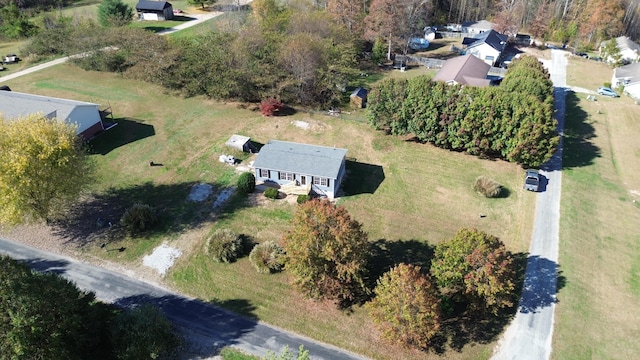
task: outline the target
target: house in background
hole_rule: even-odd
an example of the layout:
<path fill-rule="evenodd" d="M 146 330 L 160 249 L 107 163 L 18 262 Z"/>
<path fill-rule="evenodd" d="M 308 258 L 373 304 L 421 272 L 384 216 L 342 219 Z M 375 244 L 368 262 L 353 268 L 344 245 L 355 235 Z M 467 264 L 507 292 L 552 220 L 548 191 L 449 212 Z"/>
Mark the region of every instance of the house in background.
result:
<path fill-rule="evenodd" d="M 632 63 L 640 61 L 640 45 L 636 43 L 626 36 L 623 36 L 615 38 L 619 51 L 621 55 L 621 59 L 626 63 Z M 607 41 L 605 41 L 600 44 L 599 52 L 602 53 L 602 48 L 606 45 Z M 607 62 L 612 61 L 609 59 L 605 59 Z"/>
<path fill-rule="evenodd" d="M 346 149 L 312 145 L 282 141 L 272 140 L 262 147 L 253 164 L 255 172 L 256 181 L 276 183 L 282 187 L 289 185 L 307 187 L 311 192 L 321 196 L 325 195 L 331 199 L 335 198 L 345 174 Z"/>
<path fill-rule="evenodd" d="M 479 21 L 466 21 L 461 24 L 461 32 L 465 33 L 474 34 L 478 34 L 486 32 L 492 30 L 495 24 L 486 20 L 481 20 Z"/>
<path fill-rule="evenodd" d="M 350 96 L 350 103 L 352 107 L 357 108 L 365 108 L 368 94 L 368 90 L 364 88 L 360 87 L 359 87 L 354 90 Z"/>
<path fill-rule="evenodd" d="M 457 84 L 481 87 L 490 85 L 490 80 L 486 78 L 491 66 L 475 56 L 469 54 L 447 60 L 439 71 L 433 78 L 434 81 L 442 81 L 448 84 Z"/>
<path fill-rule="evenodd" d="M 139 0 L 136 6 L 136 9 L 138 16 L 141 20 L 151 20 L 158 21 L 171 20 L 173 17 L 173 11 L 172 4 L 168 2 L 164 1 L 155 1 Z"/>
<path fill-rule="evenodd" d="M 613 69 L 613 75 L 611 80 L 611 84 L 613 88 L 618 88 L 623 86 L 624 88 L 623 92 L 631 97 L 635 99 L 640 99 L 640 63 L 635 63 L 623 66 Z"/>
<path fill-rule="evenodd" d="M 499 63 L 502 55 L 507 45 L 508 36 L 497 32 L 493 30 L 489 30 L 482 33 L 473 38 L 464 37 L 463 41 L 463 45 L 467 45 L 465 53 L 473 55 L 490 65 L 493 66 Z"/>
<path fill-rule="evenodd" d="M 14 119 L 36 113 L 42 113 L 46 117 L 50 119 L 58 119 L 77 126 L 77 134 L 82 136 L 86 140 L 90 139 L 100 132 L 106 130 L 102 120 L 99 105 L 91 103 L 22 93 L 11 91 L 0 91 L 0 114 L 6 119 Z"/>

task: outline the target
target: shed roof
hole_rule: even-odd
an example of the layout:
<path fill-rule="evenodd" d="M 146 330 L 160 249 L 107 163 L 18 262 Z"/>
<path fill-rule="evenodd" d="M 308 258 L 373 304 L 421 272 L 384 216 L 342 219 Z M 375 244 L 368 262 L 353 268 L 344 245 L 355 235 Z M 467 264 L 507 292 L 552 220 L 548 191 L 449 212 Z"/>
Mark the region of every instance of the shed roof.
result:
<path fill-rule="evenodd" d="M 493 30 L 489 30 L 482 33 L 475 37 L 477 40 L 468 46 L 470 48 L 481 45 L 481 44 L 485 43 L 489 45 L 493 48 L 500 52 L 501 52 L 506 48 L 507 44 L 508 36 L 497 32 Z"/>
<path fill-rule="evenodd" d="M 172 6 L 171 3 L 164 1 L 157 1 L 139 0 L 136 6 L 136 10 L 148 10 L 161 11 L 164 9 Z"/>
<path fill-rule="evenodd" d="M 342 163 L 347 151 L 346 149 L 328 147 L 275 140 L 271 140 L 267 144 L 263 146 L 253 164 L 254 168 L 274 170 L 299 174 L 316 176 L 334 179 L 338 177 Z"/>
<path fill-rule="evenodd" d="M 487 86 L 490 84 L 490 80 L 486 78 L 490 66 L 483 61 L 472 55 L 465 55 L 447 60 L 443 66 L 433 78 L 434 81 L 454 81 L 460 84 L 476 86 Z"/>
<path fill-rule="evenodd" d="M 57 98 L 30 94 L 23 93 L 12 91 L 0 91 L 0 112 L 5 119 L 12 119 L 25 116 L 31 114 L 41 112 L 46 116 L 55 116 L 55 118 L 62 120 L 66 120 L 74 109 L 79 106 L 93 106 L 97 109 L 99 105 L 91 103 Z"/>
<path fill-rule="evenodd" d="M 359 87 L 355 89 L 350 96 L 351 97 L 358 97 L 363 99 L 367 97 L 368 93 L 368 90 L 364 88 L 360 87 Z"/>

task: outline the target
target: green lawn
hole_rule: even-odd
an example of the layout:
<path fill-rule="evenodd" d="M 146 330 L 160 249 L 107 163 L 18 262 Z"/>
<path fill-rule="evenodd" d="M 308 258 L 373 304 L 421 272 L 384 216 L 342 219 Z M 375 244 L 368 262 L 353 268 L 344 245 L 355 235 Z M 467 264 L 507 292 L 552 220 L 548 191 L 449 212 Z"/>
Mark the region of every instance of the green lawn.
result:
<path fill-rule="evenodd" d="M 300 110 L 292 116 L 267 118 L 260 115 L 253 105 L 217 102 L 199 97 L 185 99 L 175 96 L 156 86 L 131 81 L 113 74 L 81 71 L 72 64 L 65 64 L 8 82 L 9 86 L 18 91 L 93 102 L 111 106 L 120 125 L 90 143 L 98 169 L 93 195 L 77 212 L 77 221 L 56 226 L 55 230 L 69 236 L 81 255 L 103 257 L 120 263 L 147 277 L 183 292 L 241 313 L 374 358 L 385 359 L 438 359 L 444 356 L 432 351 L 424 353 L 388 346 L 378 339 L 364 310 L 357 305 L 351 311 L 339 312 L 333 304 L 306 300 L 290 288 L 288 274 L 258 275 L 245 257 L 233 264 L 218 264 L 208 259 L 202 250 L 204 237 L 216 228 L 228 228 L 251 237 L 255 241 L 280 240 L 296 207 L 285 200 L 269 201 L 258 195 L 232 197 L 222 211 L 214 214 L 210 211 L 214 196 L 202 205 L 185 201 L 190 187 L 199 181 L 213 184 L 216 194 L 234 183 L 238 173 L 217 161 L 219 154 L 232 153 L 247 163 L 252 160 L 248 155 L 232 152 L 223 144 L 231 134 L 243 134 L 262 144 L 277 139 L 348 148 L 348 178 L 343 186 L 349 194 L 338 200 L 368 232 L 370 239 L 383 249 L 381 260 L 426 263 L 435 244 L 450 237 L 461 227 L 475 227 L 500 237 L 512 252 L 525 252 L 529 246 L 535 195 L 522 190 L 522 169 L 516 165 L 497 160 L 486 160 L 385 135 L 372 129 L 364 119 L 364 111 L 354 111 L 341 119 Z M 442 348 L 447 359 L 489 359 L 503 325 L 473 323 L 464 328 L 448 325 L 445 337 L 456 338 L 455 349 Z M 161 225 L 146 237 L 133 239 L 108 229 L 98 229 L 93 225 L 97 216 L 117 220 L 126 206 L 135 201 L 143 201 L 160 209 Z M 183 255 L 164 279 L 141 265 L 141 258 L 162 242 L 181 248 Z M 508 197 L 487 200 L 472 189 L 475 178 L 481 175 L 489 176 L 506 186 Z M 99 249 L 105 238 L 109 239 L 109 249 L 126 248 L 123 252 Z M 309 122 L 309 130 L 293 126 L 293 120 Z M 149 168 L 150 160 L 164 165 Z M 87 225 L 78 230 L 77 224 Z"/>
<path fill-rule="evenodd" d="M 553 344 L 553 357 L 557 359 L 635 359 L 640 351 L 640 344 L 637 340 L 640 335 L 640 245 L 637 238 L 640 233 L 640 167 L 640 146 L 637 141 L 640 125 L 637 119 L 638 107 L 628 98 L 611 99 L 598 96 L 595 102 L 585 100 L 585 94 L 568 95 L 567 120 L 561 208 L 560 267 L 567 282 L 559 292 Z M 592 89 L 610 79 L 611 69 L 603 64 L 575 58 L 568 74 L 569 84 Z"/>

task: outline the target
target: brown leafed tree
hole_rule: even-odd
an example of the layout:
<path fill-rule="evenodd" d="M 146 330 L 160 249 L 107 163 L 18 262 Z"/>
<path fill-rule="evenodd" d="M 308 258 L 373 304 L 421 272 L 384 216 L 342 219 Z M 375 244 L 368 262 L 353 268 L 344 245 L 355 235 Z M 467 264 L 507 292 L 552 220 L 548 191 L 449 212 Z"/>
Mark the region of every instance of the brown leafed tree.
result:
<path fill-rule="evenodd" d="M 366 9 L 366 2 L 355 0 L 328 0 L 326 10 L 330 13 L 342 24 L 347 28 L 350 33 L 361 33 L 363 26 L 363 20 Z"/>
<path fill-rule="evenodd" d="M 371 316 L 385 339 L 404 346 L 423 349 L 428 347 L 430 341 L 440 328 L 441 318 L 438 291 L 430 276 L 422 274 L 419 266 L 400 264 L 383 275 L 378 281 L 374 291 L 376 296 L 367 306 Z"/>
<path fill-rule="evenodd" d="M 368 292 L 365 285 L 366 267 L 370 252 L 370 246 L 367 235 L 361 228 L 360 224 L 351 218 L 345 209 L 337 206 L 327 200 L 316 200 L 301 204 L 298 208 L 289 230 L 284 236 L 283 245 L 286 255 L 286 268 L 293 276 L 295 285 L 306 295 L 312 298 L 336 300 L 342 306 L 347 305 L 360 296 Z"/>

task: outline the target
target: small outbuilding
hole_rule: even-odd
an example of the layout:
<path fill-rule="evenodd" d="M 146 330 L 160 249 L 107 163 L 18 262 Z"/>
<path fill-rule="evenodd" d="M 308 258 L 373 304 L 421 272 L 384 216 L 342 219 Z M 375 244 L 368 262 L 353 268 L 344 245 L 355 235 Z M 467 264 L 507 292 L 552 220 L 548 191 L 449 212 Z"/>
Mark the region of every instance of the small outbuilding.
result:
<path fill-rule="evenodd" d="M 141 20 L 147 20 L 158 21 L 171 20 L 174 14 L 173 11 L 172 4 L 168 2 L 164 1 L 157 1 L 139 0 L 136 6 L 136 9 L 138 16 Z"/>
<path fill-rule="evenodd" d="M 250 137 L 239 135 L 234 134 L 229 138 L 225 144 L 230 147 L 243 152 L 255 153 L 257 150 L 255 146 L 250 142 Z"/>
<path fill-rule="evenodd" d="M 367 89 L 360 87 L 359 87 L 354 90 L 350 96 L 350 103 L 352 107 L 357 108 L 365 108 L 367 99 L 368 91 Z"/>

